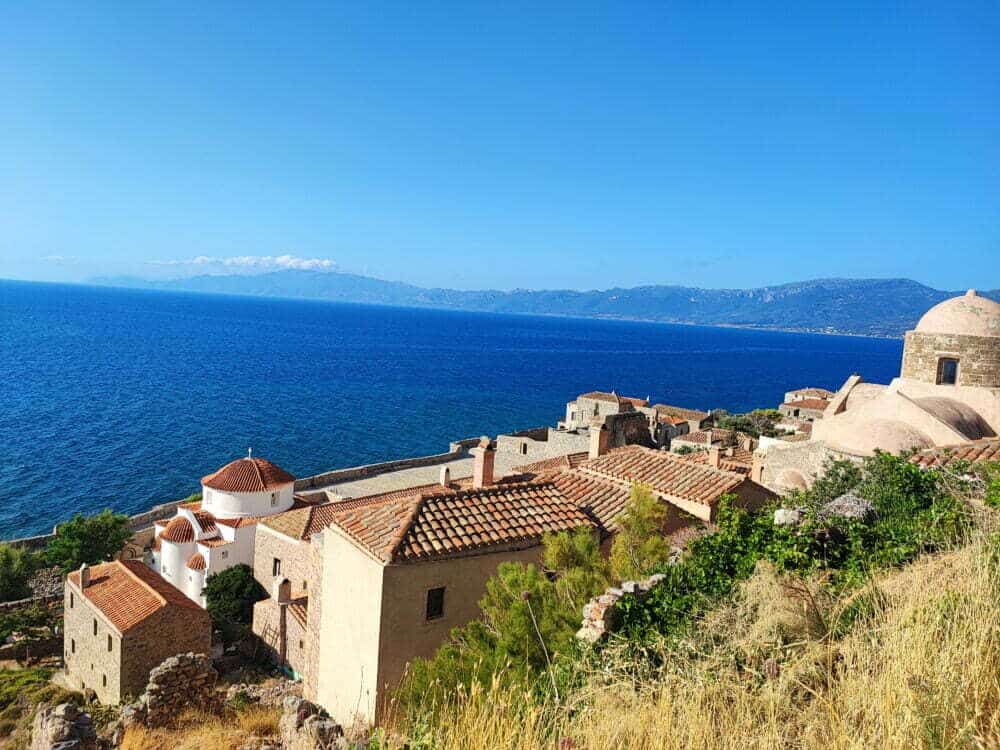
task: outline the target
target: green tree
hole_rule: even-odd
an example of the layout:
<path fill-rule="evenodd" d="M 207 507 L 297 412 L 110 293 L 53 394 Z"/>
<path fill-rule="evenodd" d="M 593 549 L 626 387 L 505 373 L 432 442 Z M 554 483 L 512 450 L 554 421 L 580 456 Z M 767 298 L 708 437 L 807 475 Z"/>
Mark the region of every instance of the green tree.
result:
<path fill-rule="evenodd" d="M 612 545 L 611 558 L 611 568 L 615 576 L 621 580 L 635 579 L 646 575 L 670 558 L 671 549 L 662 533 L 668 511 L 662 501 L 655 497 L 648 485 L 634 484 L 631 490 L 631 496 L 625 510 L 617 519 L 619 530 Z"/>
<path fill-rule="evenodd" d="M 242 564 L 228 568 L 207 578 L 205 588 L 206 606 L 214 625 L 222 631 L 224 640 L 231 642 L 238 640 L 245 635 L 251 622 L 254 604 L 266 597 L 266 592 L 256 580 L 249 566 Z"/>
<path fill-rule="evenodd" d="M 78 568 L 84 563 L 93 564 L 107 561 L 117 555 L 132 536 L 128 516 L 106 509 L 100 513 L 89 517 L 77 513 L 71 520 L 59 525 L 56 530 L 56 535 L 48 544 L 45 551 L 45 557 L 49 564 L 59 566 L 65 573 Z"/>
<path fill-rule="evenodd" d="M 717 427 L 743 433 L 755 437 L 763 435 L 772 437 L 776 435 L 775 424 L 780 421 L 783 417 L 779 411 L 774 409 L 758 409 L 742 414 L 731 414 L 723 410 L 712 412 Z"/>
<path fill-rule="evenodd" d="M 9 544 L 0 542 L 0 601 L 13 601 L 29 597 L 31 593 L 29 582 L 31 577 L 38 568 L 37 555 Z"/>
<path fill-rule="evenodd" d="M 584 527 L 571 532 L 545 535 L 543 561 L 546 568 L 554 573 L 556 593 L 571 610 L 582 612 L 583 605 L 609 585 L 611 574 L 610 564 L 602 554 L 597 537 L 592 530 Z"/>

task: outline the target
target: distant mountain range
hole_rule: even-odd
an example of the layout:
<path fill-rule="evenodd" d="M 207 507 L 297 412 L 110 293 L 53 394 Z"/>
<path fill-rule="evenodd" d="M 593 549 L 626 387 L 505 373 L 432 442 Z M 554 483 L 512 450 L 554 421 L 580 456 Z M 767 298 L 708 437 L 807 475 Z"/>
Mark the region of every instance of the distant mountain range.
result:
<path fill-rule="evenodd" d="M 937 290 L 907 279 L 823 279 L 752 289 L 707 289 L 660 285 L 588 291 L 557 290 L 469 291 L 422 287 L 347 273 L 286 270 L 254 275 L 208 275 L 158 282 L 134 277 L 102 277 L 89 280 L 93 284 L 139 288 L 276 297 L 317 299 L 345 302 L 511 313 L 568 316 L 863 335 L 898 337 L 911 328 L 929 307 L 961 292 Z M 1000 289 L 979 292 L 1000 301 Z"/>

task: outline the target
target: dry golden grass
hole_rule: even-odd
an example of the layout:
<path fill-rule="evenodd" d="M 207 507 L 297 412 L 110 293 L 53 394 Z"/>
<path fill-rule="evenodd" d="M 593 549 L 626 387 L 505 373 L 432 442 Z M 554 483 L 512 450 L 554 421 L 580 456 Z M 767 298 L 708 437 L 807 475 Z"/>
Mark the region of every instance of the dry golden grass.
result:
<path fill-rule="evenodd" d="M 255 737 L 277 737 L 280 712 L 276 709 L 253 707 L 236 714 L 216 715 L 193 711 L 183 714 L 173 727 L 161 729 L 148 729 L 141 727 L 130 728 L 126 733 L 121 746 L 122 750 L 161 750 L 166 747 L 175 750 L 237 750 L 248 740 Z"/>
<path fill-rule="evenodd" d="M 683 654 L 675 652 L 663 667 L 637 681 L 612 667 L 588 679 L 587 686 L 562 706 L 540 705 L 524 693 L 477 690 L 445 711 L 429 732 L 440 750 L 524 750 L 542 748 L 658 750 L 665 748 L 797 748 L 825 750 L 856 748 L 1000 748 L 1000 570 L 996 546 L 980 538 L 961 550 L 923 559 L 901 571 L 886 574 L 844 602 L 813 600 L 817 587 L 784 586 L 772 571 L 762 570 L 743 587 L 735 602 L 708 617 Z M 817 618 L 829 622 L 851 602 L 865 596 L 876 603 L 869 616 L 838 640 L 817 626 Z M 390 736 L 428 734 L 416 727 L 391 727 Z"/>

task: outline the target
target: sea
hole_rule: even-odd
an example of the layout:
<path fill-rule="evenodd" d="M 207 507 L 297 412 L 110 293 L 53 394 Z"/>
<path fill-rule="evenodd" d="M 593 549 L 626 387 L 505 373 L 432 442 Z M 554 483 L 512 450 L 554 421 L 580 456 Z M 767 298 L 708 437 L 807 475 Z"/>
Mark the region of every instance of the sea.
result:
<path fill-rule="evenodd" d="M 563 416 L 566 402 L 583 391 L 606 390 L 686 407 L 740 411 L 778 405 L 785 391 L 806 385 L 836 389 L 853 372 L 872 382 L 888 382 L 898 371 L 903 342 L 898 340 L 622 321 L 464 312 L 9 281 L 0 281 L 0 540 L 46 532 L 75 513 L 93 513 L 107 507 L 130 514 L 199 491 L 199 478 L 251 449 L 299 476 L 361 464 L 446 451 L 450 440 L 554 424 Z"/>

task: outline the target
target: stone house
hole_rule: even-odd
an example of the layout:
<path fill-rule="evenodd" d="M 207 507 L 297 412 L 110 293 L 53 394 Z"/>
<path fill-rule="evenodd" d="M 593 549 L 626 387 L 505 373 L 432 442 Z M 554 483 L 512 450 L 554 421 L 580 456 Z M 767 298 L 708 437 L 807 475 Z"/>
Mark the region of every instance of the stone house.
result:
<path fill-rule="evenodd" d="M 660 403 L 650 407 L 652 415 L 657 422 L 668 420 L 679 427 L 682 422 L 686 423 L 688 429 L 679 429 L 677 434 L 681 434 L 698 431 L 704 429 L 713 423 L 713 418 L 710 412 L 675 406 Z"/>
<path fill-rule="evenodd" d="M 800 398 L 793 401 L 788 401 L 779 405 L 778 410 L 784 417 L 809 421 L 813 421 L 822 418 L 829 404 L 829 400 L 820 398 Z"/>
<path fill-rule="evenodd" d="M 138 696 L 145 687 L 150 671 L 168 657 L 181 652 L 209 653 L 211 645 L 211 622 L 207 612 L 140 561 L 128 560 L 83 567 L 67 576 L 64 594 L 64 661 L 67 678 L 74 688 L 93 689 L 103 704 L 118 704 L 128 696 Z"/>
<path fill-rule="evenodd" d="M 710 427 L 700 430 L 681 435 L 671 441 L 670 450 L 676 453 L 682 449 L 691 450 L 706 450 L 712 447 L 724 448 L 743 444 L 747 435 L 723 428 Z"/>
<path fill-rule="evenodd" d="M 566 429 L 583 428 L 587 427 L 595 420 L 603 421 L 606 416 L 617 414 L 626 410 L 630 411 L 649 407 L 648 399 L 619 396 L 615 391 L 607 392 L 594 391 L 578 395 L 576 399 L 567 403 L 565 418 L 558 426 Z"/>

